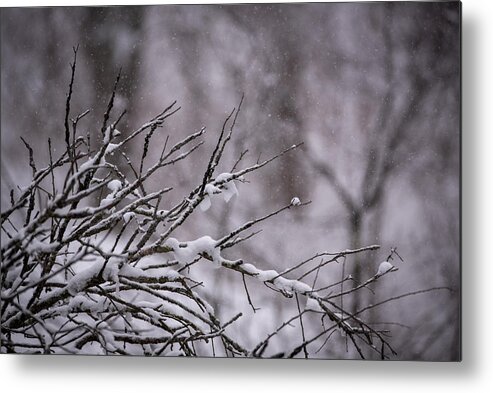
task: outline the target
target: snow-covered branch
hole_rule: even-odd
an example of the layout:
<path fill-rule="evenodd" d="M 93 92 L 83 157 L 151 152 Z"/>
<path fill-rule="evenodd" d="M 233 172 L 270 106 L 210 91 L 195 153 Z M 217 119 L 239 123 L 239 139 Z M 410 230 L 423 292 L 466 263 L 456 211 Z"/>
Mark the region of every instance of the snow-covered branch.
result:
<path fill-rule="evenodd" d="M 238 245 L 253 238 L 263 222 L 312 203 L 290 195 L 289 203 L 250 219 L 233 229 L 226 229 L 217 240 L 207 235 L 187 241 L 173 237 L 197 219 L 196 210 L 207 212 L 214 199 L 226 204 L 239 194 L 238 185 L 247 182 L 245 177 L 298 148 L 301 143 L 286 148 L 266 160 L 239 167 L 245 153 L 241 154 L 230 172 L 219 172 L 228 143 L 232 139 L 243 101 L 226 118 L 198 182 L 189 192 L 174 200 L 170 196 L 165 209 L 159 206 L 174 188 L 172 183 L 152 192 L 146 192 L 146 185 L 153 174 L 165 171 L 182 160 L 192 159 L 193 153 L 204 146 L 205 126 L 168 147 L 168 136 L 158 159 L 146 167 L 151 139 L 179 109 L 174 102 L 149 121 L 127 133 L 116 128 L 125 112 L 114 118 L 113 109 L 120 74 L 117 78 L 102 120 L 100 142 L 96 149 L 83 152 L 83 148 L 91 146 L 89 138 L 78 135 L 77 125 L 86 118 L 87 110 L 71 119 L 71 98 L 76 91 L 75 70 L 77 50 L 74 50 L 64 126 L 66 148 L 58 158 L 53 158 L 49 141 L 50 163 L 43 169 L 37 169 L 32 146 L 23 140 L 29 154 L 28 164 L 32 171 L 32 181 L 27 187 L 11 194 L 11 206 L 1 213 L 2 243 L 1 352 L 76 353 L 211 356 L 295 356 L 303 351 L 305 358 L 313 354 L 310 345 L 321 340 L 325 343 L 334 331 L 339 331 L 350 340 L 362 358 L 366 351 L 378 351 L 384 359 L 394 354 L 385 332 L 377 330 L 365 322 L 362 314 L 370 305 L 355 313 L 349 313 L 338 300 L 351 296 L 397 270 L 387 258 L 370 278 L 350 288 L 341 284 L 352 281 L 350 277 L 317 287 L 317 277 L 324 275 L 329 278 L 332 265 L 380 248 L 376 245 L 334 252 L 319 252 L 283 271 L 259 269 L 260 264 L 241 255 Z M 247 286 L 264 284 L 272 297 L 297 300 L 298 314 L 282 321 L 276 329 L 252 345 L 231 329 L 244 315 L 240 311 L 221 321 L 207 292 L 207 278 L 192 279 L 193 265 L 211 262 L 216 269 L 229 271 L 243 281 L 246 302 L 257 312 Z M 281 353 L 266 355 L 269 342 L 295 321 L 300 321 L 301 342 L 293 343 Z M 135 163 L 123 148 L 135 142 L 141 134 L 145 139 L 140 159 Z M 318 330 L 305 329 L 303 317 L 322 316 Z M 223 256 L 226 252 L 236 256 L 232 260 Z M 327 292 L 339 286 L 338 292 Z"/>

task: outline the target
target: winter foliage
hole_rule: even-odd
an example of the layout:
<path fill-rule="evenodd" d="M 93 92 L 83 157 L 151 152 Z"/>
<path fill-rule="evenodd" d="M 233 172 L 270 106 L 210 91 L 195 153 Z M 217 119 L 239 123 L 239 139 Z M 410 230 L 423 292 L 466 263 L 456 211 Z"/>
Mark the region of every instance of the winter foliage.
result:
<path fill-rule="evenodd" d="M 26 188 L 11 191 L 11 205 L 1 212 L 2 239 L 1 352 L 34 353 L 178 356 L 311 357 L 326 344 L 334 332 L 338 332 L 362 359 L 375 354 L 383 360 L 397 355 L 389 341 L 390 331 L 367 323 L 364 312 L 379 305 L 365 304 L 355 311 L 348 308 L 352 295 L 370 289 L 370 285 L 398 270 L 388 261 L 394 257 L 394 251 L 379 265 L 375 274 L 362 283 L 354 282 L 350 274 L 328 285 L 318 285 L 318 278 L 335 265 L 350 263 L 354 255 L 364 255 L 380 247 L 375 245 L 335 252 L 319 252 L 285 270 L 261 269 L 255 261 L 245 260 L 236 251 L 239 243 L 254 244 L 256 232 L 250 231 L 278 214 L 289 214 L 311 203 L 291 195 L 274 211 L 264 212 L 260 206 L 256 217 L 231 230 L 225 228 L 221 238 L 215 239 L 208 235 L 189 240 L 180 237 L 180 228 L 202 219 L 213 204 L 231 204 L 240 191 L 248 194 L 249 175 L 256 171 L 267 170 L 270 163 L 296 151 L 301 143 L 280 150 L 278 154 L 250 164 L 238 164 L 238 169 L 220 172 L 222 156 L 234 134 L 243 99 L 224 121 L 219 135 L 208 135 L 216 141 L 207 163 L 202 169 L 202 181 L 181 198 L 171 198 L 172 184 L 150 193 L 147 188 L 148 179 L 157 172 L 172 171 L 175 163 L 193 159 L 194 152 L 203 147 L 206 129 L 201 129 L 172 144 L 167 139 L 156 160 L 150 164 L 146 163 L 152 138 L 180 108 L 174 103 L 131 132 L 116 129 L 126 112 L 114 113 L 114 101 L 120 79 L 118 75 L 102 121 L 100 137 L 97 143 L 82 134 L 80 125 L 88 111 L 73 117 L 70 107 L 74 85 L 77 52 L 75 48 L 64 126 L 65 150 L 57 156 L 48 141 L 50 161 L 40 168 L 35 162 L 32 145 L 22 140 L 28 151 L 32 180 Z M 217 270 L 228 270 L 244 283 L 244 301 L 256 313 L 248 287 L 255 282 L 268 288 L 270 296 L 295 300 L 298 311 L 291 317 L 277 320 L 277 327 L 254 343 L 246 342 L 234 326 L 245 314 L 240 312 L 221 318 L 216 312 L 206 279 L 193 274 L 195 267 L 206 264 Z M 287 343 L 281 351 L 271 351 L 269 345 L 281 332 L 293 326 L 299 332 L 297 340 Z M 141 136 L 145 137 L 140 162 L 133 162 L 124 150 Z M 310 318 L 316 321 L 306 330 L 303 322 Z"/>

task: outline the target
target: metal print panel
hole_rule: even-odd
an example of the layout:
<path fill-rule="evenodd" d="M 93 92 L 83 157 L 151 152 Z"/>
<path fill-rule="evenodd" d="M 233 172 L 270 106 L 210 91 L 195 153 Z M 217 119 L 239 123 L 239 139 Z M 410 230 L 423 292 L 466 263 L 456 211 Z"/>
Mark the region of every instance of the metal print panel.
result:
<path fill-rule="evenodd" d="M 364 2 L 358 3 L 138 6 L 114 7 L 2 8 L 1 20 L 1 353 L 101 355 L 460 361 L 460 2 Z"/>

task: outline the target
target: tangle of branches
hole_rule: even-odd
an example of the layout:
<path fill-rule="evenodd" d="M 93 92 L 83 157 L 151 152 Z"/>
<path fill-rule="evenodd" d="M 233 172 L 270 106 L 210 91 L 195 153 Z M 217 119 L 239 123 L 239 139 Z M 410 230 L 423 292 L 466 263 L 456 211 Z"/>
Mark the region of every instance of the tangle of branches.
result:
<path fill-rule="evenodd" d="M 10 191 L 10 205 L 1 212 L 2 238 L 1 351 L 20 353 L 116 354 L 208 356 L 279 357 L 311 356 L 315 343 L 324 345 L 334 332 L 340 331 L 363 359 L 367 353 L 375 353 L 383 359 L 396 354 L 388 341 L 388 331 L 375 329 L 363 319 L 363 313 L 373 304 L 351 313 L 339 302 L 396 270 L 389 262 L 365 282 L 344 288 L 341 283 L 352 282 L 350 276 L 329 285 L 317 285 L 317 277 L 336 263 L 379 248 L 375 245 L 336 252 L 319 252 L 283 271 L 260 270 L 253 261 L 224 258 L 222 252 L 250 239 L 258 232 L 249 232 L 264 221 L 293 209 L 301 209 L 310 202 L 296 199 L 274 211 L 264 213 L 216 239 L 206 236 L 187 242 L 172 238 L 178 228 L 193 220 L 197 208 L 207 209 L 213 196 L 222 195 L 226 200 L 237 192 L 236 184 L 286 154 L 293 154 L 300 144 L 285 148 L 274 156 L 239 169 L 241 156 L 231 172 L 218 173 L 224 151 L 233 136 L 242 102 L 225 119 L 200 183 L 165 209 L 160 207 L 164 196 L 173 189 L 170 185 L 152 193 L 146 190 L 147 181 L 153 174 L 170 169 L 175 163 L 192 158 L 193 153 L 203 145 L 204 127 L 172 145 L 165 144 L 157 160 L 151 165 L 145 165 L 152 137 L 178 109 L 175 102 L 144 124 L 125 135 L 117 128 L 126 112 L 114 114 L 114 100 L 120 76 L 116 80 L 101 124 L 99 145 L 79 133 L 79 125 L 90 111 L 71 117 L 71 103 L 74 86 L 77 49 L 74 50 L 63 132 L 66 149 L 57 157 L 48 139 L 49 161 L 43 168 L 35 162 L 33 148 L 26 140 L 22 140 L 28 152 L 33 181 L 25 188 Z M 243 281 L 246 302 L 256 311 L 247 287 L 255 279 L 268 287 L 272 295 L 295 299 L 298 311 L 253 346 L 248 346 L 228 331 L 242 316 L 241 312 L 221 321 L 200 288 L 208 284 L 191 279 L 190 270 L 198 263 L 212 263 L 217 269 L 230 269 Z M 282 352 L 268 353 L 270 340 L 294 322 L 300 325 L 299 342 L 293 343 Z M 124 149 L 140 136 L 145 138 L 140 161 L 132 162 Z M 309 314 L 320 317 L 319 329 L 315 334 L 305 331 L 303 321 Z"/>

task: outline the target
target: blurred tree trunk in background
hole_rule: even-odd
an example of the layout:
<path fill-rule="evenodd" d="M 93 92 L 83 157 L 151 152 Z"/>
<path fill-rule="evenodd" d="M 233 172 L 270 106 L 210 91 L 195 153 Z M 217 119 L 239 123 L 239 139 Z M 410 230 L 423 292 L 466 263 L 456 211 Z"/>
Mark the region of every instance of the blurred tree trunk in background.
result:
<path fill-rule="evenodd" d="M 94 88 L 92 100 L 98 119 L 102 119 L 106 104 L 109 99 L 108 93 L 112 88 L 119 70 L 122 69 L 122 74 L 117 105 L 120 110 L 128 108 L 129 112 L 125 123 L 134 124 L 136 114 L 131 110 L 138 107 L 138 89 L 141 84 L 140 66 L 142 59 L 142 53 L 144 46 L 144 16 L 145 8 L 136 6 L 127 8 L 113 7 L 86 7 L 81 9 L 82 13 L 79 34 L 82 39 L 80 44 L 86 63 L 91 69 L 91 76 Z"/>

